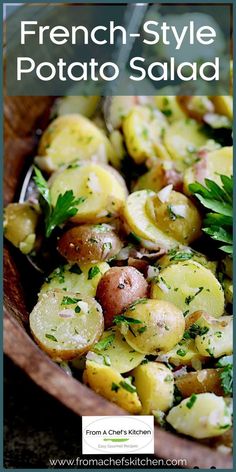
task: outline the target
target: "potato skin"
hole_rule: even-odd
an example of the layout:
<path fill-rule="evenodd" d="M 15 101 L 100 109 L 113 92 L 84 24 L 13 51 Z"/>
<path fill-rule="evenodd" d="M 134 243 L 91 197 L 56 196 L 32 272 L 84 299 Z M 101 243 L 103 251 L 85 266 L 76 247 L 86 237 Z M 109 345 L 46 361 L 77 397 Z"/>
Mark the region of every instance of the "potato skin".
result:
<path fill-rule="evenodd" d="M 122 242 L 111 226 L 103 224 L 101 225 L 87 225 L 75 226 L 64 233 L 60 239 L 58 245 L 58 252 L 70 262 L 78 262 L 94 263 L 108 260 L 115 256 L 119 252 L 122 247 Z"/>
<path fill-rule="evenodd" d="M 190 244 L 201 235 L 201 218 L 198 210 L 189 198 L 179 192 L 172 191 L 167 202 L 162 203 L 157 196 L 152 197 L 149 201 L 147 209 L 150 212 L 148 216 L 155 215 L 155 221 L 159 229 L 182 244 Z M 175 215 L 175 207 L 177 212 L 178 208 L 182 208 L 185 212 L 185 217 L 179 217 L 177 213 Z"/>
<path fill-rule="evenodd" d="M 146 297 L 147 295 L 148 284 L 142 274 L 138 270 L 133 267 L 128 266 L 126 267 L 114 267 L 107 271 L 101 279 L 98 285 L 97 290 L 96 297 L 103 309 L 105 324 L 106 328 L 112 325 L 114 316 L 121 314 L 129 305 L 138 299 Z"/>
<path fill-rule="evenodd" d="M 210 393 L 214 393 L 219 396 L 224 396 L 224 392 L 221 386 L 220 371 L 221 373 L 222 369 L 213 369 L 204 369 L 200 371 L 194 372 L 190 372 L 176 379 L 176 385 L 179 390 L 184 398 L 189 397 L 194 393 L 196 394 L 209 392 Z"/>

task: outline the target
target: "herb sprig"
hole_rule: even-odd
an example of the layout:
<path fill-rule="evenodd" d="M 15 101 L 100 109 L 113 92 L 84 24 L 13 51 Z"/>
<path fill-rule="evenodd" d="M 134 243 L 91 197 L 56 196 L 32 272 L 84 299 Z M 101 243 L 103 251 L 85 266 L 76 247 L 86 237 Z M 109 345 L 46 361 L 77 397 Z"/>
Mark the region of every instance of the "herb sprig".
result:
<path fill-rule="evenodd" d="M 232 255 L 233 249 L 233 176 L 229 177 L 225 175 L 220 175 L 221 185 L 220 185 L 209 179 L 205 179 L 205 188 L 201 183 L 196 182 L 189 185 L 189 189 L 198 199 L 207 210 L 212 210 L 207 212 L 203 222 L 203 231 L 215 240 L 225 244 L 221 245 L 220 248 L 225 253 Z"/>
<path fill-rule="evenodd" d="M 78 205 L 82 204 L 85 200 L 85 197 L 75 198 L 72 190 L 68 190 L 63 194 L 59 194 L 55 206 L 52 205 L 51 197 L 49 188 L 46 181 L 43 176 L 41 172 L 38 168 L 34 167 L 35 174 L 34 179 L 39 191 L 40 195 L 40 205 L 44 214 L 45 222 L 45 234 L 47 238 L 50 237 L 54 229 L 58 226 L 62 224 L 71 217 L 75 216 L 78 211 Z"/>

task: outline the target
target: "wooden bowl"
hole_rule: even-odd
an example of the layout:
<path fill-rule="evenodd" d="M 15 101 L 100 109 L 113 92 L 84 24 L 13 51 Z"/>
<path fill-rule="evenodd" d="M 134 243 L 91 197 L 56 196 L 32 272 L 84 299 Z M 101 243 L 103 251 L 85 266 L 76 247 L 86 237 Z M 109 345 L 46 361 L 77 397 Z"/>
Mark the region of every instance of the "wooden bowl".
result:
<path fill-rule="evenodd" d="M 7 241 L 4 247 L 4 352 L 31 377 L 37 384 L 64 404 L 78 415 L 124 415 L 126 412 L 109 402 L 75 379 L 68 376 L 40 350 L 31 338 L 28 332 L 28 319 L 29 295 L 34 289 L 34 275 L 25 258 L 18 253 Z M 49 110 L 53 99 L 46 97 L 6 97 L 4 107 L 4 205 L 17 200 L 25 173 L 31 162 L 37 145 L 37 130 L 45 127 L 49 118 Z M 232 468 L 232 461 L 231 456 L 222 454 L 215 450 L 201 444 L 155 427 L 155 455 L 160 458 L 173 460 L 186 459 L 186 468 L 217 468 L 228 469 Z"/>

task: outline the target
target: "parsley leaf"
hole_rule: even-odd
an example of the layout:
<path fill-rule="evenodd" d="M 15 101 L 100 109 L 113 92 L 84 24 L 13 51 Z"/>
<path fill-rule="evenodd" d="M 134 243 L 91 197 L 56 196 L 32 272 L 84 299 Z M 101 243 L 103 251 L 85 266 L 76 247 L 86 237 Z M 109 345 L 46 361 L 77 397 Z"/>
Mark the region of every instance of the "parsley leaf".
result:
<path fill-rule="evenodd" d="M 45 337 L 50 340 L 55 342 L 59 342 L 58 341 L 55 336 L 52 335 L 47 333 L 46 335 L 45 333 Z"/>
<path fill-rule="evenodd" d="M 125 382 L 125 380 L 120 382 L 119 385 L 126 390 L 131 393 L 137 392 L 136 391 L 136 387 L 132 385 L 128 377 L 128 380 L 127 378 Z"/>
<path fill-rule="evenodd" d="M 100 270 L 98 266 L 94 266 L 90 268 L 88 272 L 88 280 L 90 280 L 94 278 L 94 277 L 100 273 Z"/>
<path fill-rule="evenodd" d="M 188 330 L 185 331 L 184 336 L 183 334 L 184 339 L 195 339 L 197 335 L 198 336 L 202 336 L 208 332 L 209 330 L 209 328 L 207 326 L 201 327 L 195 323 L 191 325 Z"/>
<path fill-rule="evenodd" d="M 115 324 L 121 324 L 119 323 L 123 322 L 128 325 L 131 324 L 139 324 L 143 323 L 139 320 L 129 317 L 128 317 L 124 315 L 116 315 L 113 320 Z"/>
<path fill-rule="evenodd" d="M 62 224 L 67 220 L 73 216 L 78 212 L 78 206 L 85 201 L 85 197 L 75 198 L 72 190 L 67 190 L 64 194 L 60 194 L 57 199 L 56 203 L 54 207 L 52 205 L 50 191 L 48 187 L 47 183 L 42 174 L 40 170 L 34 167 L 35 175 L 34 180 L 38 188 L 40 195 L 40 205 L 43 211 L 45 220 L 45 233 L 47 238 L 51 236 L 52 231 L 58 226 Z"/>
<path fill-rule="evenodd" d="M 94 349 L 94 350 L 99 351 L 106 350 L 114 340 L 115 338 L 115 334 L 111 334 L 104 339 L 95 344 Z"/>
<path fill-rule="evenodd" d="M 188 409 L 191 409 L 195 403 L 197 399 L 197 395 L 196 394 L 192 394 L 188 401 L 187 401 L 186 405 Z"/>
<path fill-rule="evenodd" d="M 70 267 L 69 272 L 80 275 L 82 274 L 82 270 L 81 269 L 77 263 L 74 264 Z"/>
<path fill-rule="evenodd" d="M 61 303 L 61 306 L 70 305 L 78 303 L 78 302 L 82 300 L 78 298 L 73 298 L 66 296 L 64 296 Z"/>
<path fill-rule="evenodd" d="M 225 366 L 220 374 L 221 384 L 225 394 L 227 395 L 231 395 L 233 391 L 233 365 L 231 364 L 229 364 Z"/>
<path fill-rule="evenodd" d="M 222 251 L 228 254 L 232 254 L 233 250 L 233 176 L 229 177 L 225 175 L 220 175 L 221 185 L 220 185 L 209 179 L 205 179 L 205 186 L 197 182 L 190 184 L 189 189 L 198 199 L 206 209 L 211 211 L 207 211 L 206 216 L 203 222 L 203 231 L 214 240 L 225 243 L 225 245 L 218 246 Z"/>

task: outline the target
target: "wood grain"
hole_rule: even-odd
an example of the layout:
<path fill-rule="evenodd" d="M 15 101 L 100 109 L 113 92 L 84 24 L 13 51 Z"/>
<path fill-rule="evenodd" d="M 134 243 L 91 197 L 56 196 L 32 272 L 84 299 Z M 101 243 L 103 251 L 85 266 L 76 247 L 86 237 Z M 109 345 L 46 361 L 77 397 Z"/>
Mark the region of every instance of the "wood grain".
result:
<path fill-rule="evenodd" d="M 27 322 L 28 318 L 27 302 L 22 285 L 22 264 L 17 262 L 14 251 L 10 244 L 6 243 L 4 249 L 4 352 L 30 376 L 37 384 L 64 404 L 78 415 L 112 415 L 119 416 L 127 413 L 106 400 L 78 381 L 68 376 L 41 351 L 32 340 L 28 332 Z M 35 132 L 38 128 L 45 128 L 49 115 L 49 108 L 53 99 L 46 97 L 5 97 L 4 109 L 4 203 L 6 204 L 14 200 L 18 194 L 20 186 L 26 170 L 36 149 L 37 139 Z M 155 455 L 164 459 L 186 459 L 188 468 L 197 467 L 206 469 L 212 467 L 226 469 L 232 468 L 232 458 L 198 443 L 170 433 L 155 427 Z"/>

